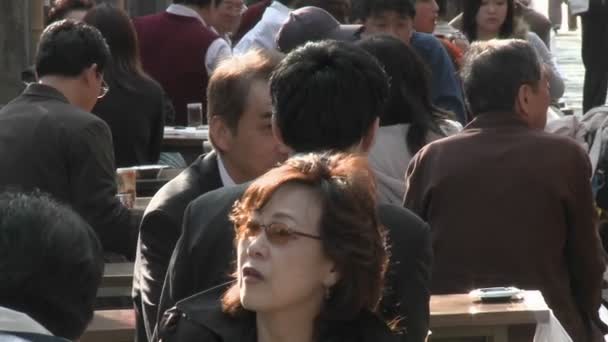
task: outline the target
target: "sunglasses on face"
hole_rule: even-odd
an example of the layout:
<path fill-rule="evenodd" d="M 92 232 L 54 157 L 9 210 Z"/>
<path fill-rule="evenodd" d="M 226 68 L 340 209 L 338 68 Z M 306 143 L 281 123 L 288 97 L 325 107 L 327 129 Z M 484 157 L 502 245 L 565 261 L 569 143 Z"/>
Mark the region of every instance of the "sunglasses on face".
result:
<path fill-rule="evenodd" d="M 242 233 L 244 238 L 253 237 L 259 235 L 262 230 L 264 231 L 269 242 L 275 245 L 285 245 L 288 241 L 300 236 L 317 240 L 321 240 L 320 236 L 313 235 L 297 231 L 291 228 L 286 224 L 278 222 L 274 222 L 264 225 L 257 221 L 249 221 L 243 228 Z"/>

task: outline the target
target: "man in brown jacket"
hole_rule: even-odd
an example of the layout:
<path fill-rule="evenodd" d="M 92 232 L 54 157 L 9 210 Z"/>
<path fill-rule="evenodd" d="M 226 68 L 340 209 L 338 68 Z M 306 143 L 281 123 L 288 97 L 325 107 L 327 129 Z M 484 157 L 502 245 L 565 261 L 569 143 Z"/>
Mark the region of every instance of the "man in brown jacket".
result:
<path fill-rule="evenodd" d="M 598 233 L 590 183 L 590 163 L 587 156 L 574 140 L 543 132 L 550 98 L 547 79 L 532 47 L 526 42 L 519 40 L 493 40 L 473 44 L 466 57 L 462 73 L 466 96 L 474 119 L 461 133 L 427 145 L 414 157 L 408 169 L 404 204 L 429 223 L 433 237 L 434 259 L 431 290 L 434 294 L 466 292 L 475 288 L 512 285 L 525 289 L 539 289 L 552 310 L 574 341 L 603 341 L 601 331 L 604 327 L 598 317 L 604 258 Z"/>

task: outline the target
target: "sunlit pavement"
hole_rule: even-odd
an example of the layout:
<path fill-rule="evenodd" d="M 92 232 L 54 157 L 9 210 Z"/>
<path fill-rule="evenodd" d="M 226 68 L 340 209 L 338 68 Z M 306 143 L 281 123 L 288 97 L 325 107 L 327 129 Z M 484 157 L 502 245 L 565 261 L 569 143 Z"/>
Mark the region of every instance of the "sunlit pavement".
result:
<path fill-rule="evenodd" d="M 584 77 L 584 68 L 582 64 L 581 53 L 580 19 L 577 31 L 568 31 L 568 26 L 567 22 L 568 18 L 566 5 L 562 5 L 563 12 L 561 30 L 553 37 L 552 44 L 552 51 L 557 60 L 559 68 L 565 80 L 566 88 L 565 93 L 563 98 L 569 107 L 573 108 L 577 114 L 582 112 L 582 93 Z M 541 13 L 547 15 L 548 9 L 548 0 L 533 0 L 532 6 Z"/>

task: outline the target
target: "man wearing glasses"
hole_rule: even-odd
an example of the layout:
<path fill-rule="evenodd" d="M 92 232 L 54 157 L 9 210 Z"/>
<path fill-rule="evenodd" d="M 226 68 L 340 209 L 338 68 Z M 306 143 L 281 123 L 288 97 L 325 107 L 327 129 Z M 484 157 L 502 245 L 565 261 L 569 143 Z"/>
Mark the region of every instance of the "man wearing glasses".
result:
<path fill-rule="evenodd" d="M 116 199 L 115 166 L 110 130 L 102 120 L 90 113 L 98 98 L 104 96 L 109 90 L 103 79 L 103 71 L 110 59 L 109 49 L 100 33 L 94 28 L 85 24 L 71 21 L 61 21 L 48 26 L 41 36 L 35 63 L 39 82 L 30 84 L 23 93 L 0 110 L 0 191 L 11 189 L 22 191 L 39 190 L 50 194 L 61 202 L 71 205 L 95 230 L 101 241 L 105 251 L 130 256 L 135 252 L 136 225 L 132 224 L 128 210 Z"/>

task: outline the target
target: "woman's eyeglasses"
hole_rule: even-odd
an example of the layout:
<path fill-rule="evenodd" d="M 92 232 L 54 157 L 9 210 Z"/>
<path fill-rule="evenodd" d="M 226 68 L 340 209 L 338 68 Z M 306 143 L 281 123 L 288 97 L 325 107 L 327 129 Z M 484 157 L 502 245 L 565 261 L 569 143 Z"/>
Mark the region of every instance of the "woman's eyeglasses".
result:
<path fill-rule="evenodd" d="M 98 99 L 100 99 L 104 97 L 109 91 L 109 87 L 103 78 L 102 77 L 102 82 L 100 90 L 100 94 L 98 95 Z"/>
<path fill-rule="evenodd" d="M 297 236 L 305 237 L 317 240 L 321 240 L 320 236 L 313 235 L 297 231 L 291 228 L 286 224 L 278 222 L 274 222 L 264 225 L 256 221 L 249 221 L 243 228 L 243 233 L 244 237 L 250 237 L 257 236 L 263 229 L 269 242 L 276 245 L 283 245 Z"/>

